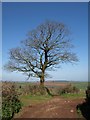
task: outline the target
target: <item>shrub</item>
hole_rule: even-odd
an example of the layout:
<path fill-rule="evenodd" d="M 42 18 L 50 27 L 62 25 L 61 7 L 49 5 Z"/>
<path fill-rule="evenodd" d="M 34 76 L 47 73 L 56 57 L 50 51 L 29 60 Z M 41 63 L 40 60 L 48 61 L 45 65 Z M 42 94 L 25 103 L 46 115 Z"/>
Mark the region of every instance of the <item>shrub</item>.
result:
<path fill-rule="evenodd" d="M 58 91 L 59 94 L 62 95 L 60 94 L 73 93 L 78 93 L 79 91 L 79 89 L 74 86 L 70 84 L 68 85 L 67 86 L 63 88 L 59 88 Z"/>
<path fill-rule="evenodd" d="M 76 108 L 77 108 L 77 113 L 79 110 L 79 114 L 80 112 L 84 117 L 85 118 L 87 119 L 85 120 L 90 120 L 90 86 L 88 86 L 86 92 L 86 97 L 85 101 L 81 104 L 78 104 Z"/>
<path fill-rule="evenodd" d="M 15 87 L 15 84 L 10 82 L 3 82 L 2 85 L 2 120 L 5 119 L 9 120 L 13 118 L 16 112 L 17 114 L 21 108 L 21 102 L 20 102 L 18 94 Z"/>
<path fill-rule="evenodd" d="M 38 85 L 26 85 L 25 87 L 24 85 L 22 92 L 23 90 L 23 94 L 27 94 L 36 95 L 47 95 L 48 94 L 45 88 L 46 87 L 41 87 Z"/>
<path fill-rule="evenodd" d="M 86 101 L 89 105 L 90 103 L 90 86 L 88 86 L 86 92 Z"/>

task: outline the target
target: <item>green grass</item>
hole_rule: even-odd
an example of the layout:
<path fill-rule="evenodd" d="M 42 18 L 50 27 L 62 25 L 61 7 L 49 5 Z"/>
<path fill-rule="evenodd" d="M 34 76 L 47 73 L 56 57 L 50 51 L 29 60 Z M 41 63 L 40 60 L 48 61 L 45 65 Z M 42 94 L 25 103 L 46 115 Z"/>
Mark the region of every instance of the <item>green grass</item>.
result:
<path fill-rule="evenodd" d="M 60 95 L 64 98 L 72 99 L 81 98 L 85 98 L 86 97 L 84 92 L 80 92 L 77 94 L 78 93 L 73 93 L 67 94 L 69 93 L 65 94 Z"/>
<path fill-rule="evenodd" d="M 44 96 L 34 95 L 36 96 L 32 95 L 34 96 L 30 95 L 24 95 L 20 97 L 20 99 L 22 103 L 23 106 L 26 106 L 39 103 L 46 101 L 52 98 L 51 96 L 47 95 L 48 96 Z"/>

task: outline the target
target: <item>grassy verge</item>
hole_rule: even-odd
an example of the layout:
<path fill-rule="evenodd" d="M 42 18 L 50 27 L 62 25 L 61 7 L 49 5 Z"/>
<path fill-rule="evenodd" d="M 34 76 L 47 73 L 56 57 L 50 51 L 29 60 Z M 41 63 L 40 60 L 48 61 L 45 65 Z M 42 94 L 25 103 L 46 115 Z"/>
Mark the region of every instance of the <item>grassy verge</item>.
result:
<path fill-rule="evenodd" d="M 43 95 L 43 96 L 34 95 L 36 96 L 32 95 L 34 96 L 30 95 L 24 95 L 20 97 L 20 99 L 24 108 L 25 106 L 34 105 L 32 104 L 36 105 L 35 104 L 43 102 L 48 100 L 52 98 L 52 97 L 48 95 L 46 96 Z"/>
<path fill-rule="evenodd" d="M 78 94 L 76 93 L 64 94 L 60 95 L 64 98 L 72 99 L 81 98 L 85 98 L 86 97 L 84 92 L 79 92 Z"/>

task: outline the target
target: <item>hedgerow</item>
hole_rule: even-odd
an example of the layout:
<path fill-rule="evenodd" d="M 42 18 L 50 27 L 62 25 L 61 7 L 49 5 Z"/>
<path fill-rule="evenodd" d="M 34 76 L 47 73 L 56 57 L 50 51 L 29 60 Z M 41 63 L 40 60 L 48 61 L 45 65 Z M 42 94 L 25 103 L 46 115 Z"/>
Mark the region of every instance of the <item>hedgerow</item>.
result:
<path fill-rule="evenodd" d="M 8 82 L 3 82 L 2 85 L 2 120 L 5 120 L 3 119 L 8 120 L 9 120 L 13 118 L 16 112 L 17 114 L 21 108 L 21 103 L 19 99 L 18 92 L 16 91 L 16 87 L 14 83 Z"/>

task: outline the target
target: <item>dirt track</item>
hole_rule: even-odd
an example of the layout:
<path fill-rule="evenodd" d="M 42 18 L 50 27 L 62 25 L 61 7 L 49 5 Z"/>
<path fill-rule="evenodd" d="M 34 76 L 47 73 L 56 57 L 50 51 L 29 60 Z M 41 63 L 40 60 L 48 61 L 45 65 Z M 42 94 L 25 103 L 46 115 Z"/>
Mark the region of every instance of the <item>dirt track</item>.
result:
<path fill-rule="evenodd" d="M 52 99 L 44 103 L 38 104 L 31 106 L 31 105 L 25 108 L 25 109 L 20 117 L 21 118 L 79 118 L 79 114 L 78 116 L 76 109 L 77 104 L 81 103 L 82 102 L 84 101 L 81 99 L 80 99 L 76 100 L 78 99 L 70 100 L 59 97 L 53 97 Z"/>

